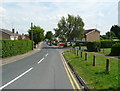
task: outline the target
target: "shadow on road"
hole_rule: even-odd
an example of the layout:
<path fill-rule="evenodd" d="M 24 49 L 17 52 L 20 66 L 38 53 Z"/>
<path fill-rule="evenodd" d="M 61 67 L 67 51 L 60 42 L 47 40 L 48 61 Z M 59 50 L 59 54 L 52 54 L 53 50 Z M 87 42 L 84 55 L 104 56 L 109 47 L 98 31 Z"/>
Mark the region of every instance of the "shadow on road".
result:
<path fill-rule="evenodd" d="M 62 49 L 64 48 L 58 47 L 54 47 L 50 46 L 48 47 L 43 47 L 43 49 Z"/>

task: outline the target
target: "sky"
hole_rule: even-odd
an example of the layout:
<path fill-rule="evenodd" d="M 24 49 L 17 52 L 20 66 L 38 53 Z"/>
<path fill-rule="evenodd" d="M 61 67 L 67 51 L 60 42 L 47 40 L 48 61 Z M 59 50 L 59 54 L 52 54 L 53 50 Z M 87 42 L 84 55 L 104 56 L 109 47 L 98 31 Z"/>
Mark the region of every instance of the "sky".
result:
<path fill-rule="evenodd" d="M 75 15 L 75 16 L 79 15 L 82 18 L 84 23 L 85 23 L 84 29 L 90 29 L 97 28 L 100 32 L 101 30 L 101 35 L 105 34 L 108 30 L 109 32 L 112 25 L 117 25 L 118 23 L 118 1 L 120 0 L 71 0 L 67 1 L 63 0 L 0 0 L 0 28 L 11 30 L 13 28 L 20 33 L 27 33 L 27 32 L 30 27 L 30 23 L 33 22 L 33 24 L 39 26 L 45 30 L 45 32 L 49 31 L 53 31 L 54 34 L 54 30 L 53 29 L 57 27 L 58 22 L 61 18 L 63 16 L 67 17 L 68 14 Z"/>

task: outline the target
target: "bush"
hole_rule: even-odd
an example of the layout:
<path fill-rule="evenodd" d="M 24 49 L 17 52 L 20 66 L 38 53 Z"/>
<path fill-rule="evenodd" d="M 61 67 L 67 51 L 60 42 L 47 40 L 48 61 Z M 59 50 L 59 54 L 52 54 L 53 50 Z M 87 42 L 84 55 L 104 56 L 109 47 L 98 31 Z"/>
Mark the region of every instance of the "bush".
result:
<path fill-rule="evenodd" d="M 0 41 L 2 45 L 2 50 L 1 48 L 2 52 L 1 58 L 2 56 L 2 58 L 7 57 L 13 56 L 25 53 L 31 50 L 32 50 L 33 44 L 34 43 L 30 40 L 0 40 Z"/>
<path fill-rule="evenodd" d="M 91 52 L 96 52 L 100 51 L 100 45 L 101 45 L 100 41 L 88 41 L 90 42 L 86 42 L 87 50 Z"/>
<path fill-rule="evenodd" d="M 120 41 L 116 41 L 106 40 L 101 40 L 101 48 L 111 48 L 113 44 L 118 43 L 120 43 Z"/>
<path fill-rule="evenodd" d="M 117 43 L 112 46 L 110 55 L 115 56 L 120 56 L 120 43 Z"/>

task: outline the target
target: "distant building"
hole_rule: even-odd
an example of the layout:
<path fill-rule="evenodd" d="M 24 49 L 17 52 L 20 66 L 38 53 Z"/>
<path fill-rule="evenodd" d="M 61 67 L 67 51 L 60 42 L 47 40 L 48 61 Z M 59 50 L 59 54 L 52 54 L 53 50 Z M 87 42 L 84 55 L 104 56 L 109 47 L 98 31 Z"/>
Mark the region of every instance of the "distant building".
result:
<path fill-rule="evenodd" d="M 12 31 L 5 29 L 0 29 L 0 39 L 4 39 L 15 40 L 30 40 L 29 36 L 26 34 L 24 35 L 23 33 L 22 35 L 17 33 L 19 32 L 17 30 L 16 34 L 14 29 L 12 29 Z"/>
<path fill-rule="evenodd" d="M 25 40 L 30 40 L 29 36 L 27 34 L 23 35 L 25 34 L 22 34 L 22 39 Z"/>
<path fill-rule="evenodd" d="M 99 31 L 96 29 L 87 29 L 89 30 L 84 30 L 84 36 L 85 36 L 83 40 L 84 41 L 95 41 L 100 40 L 100 31 Z"/>
<path fill-rule="evenodd" d="M 17 31 L 16 34 L 14 29 L 12 29 L 12 31 L 5 29 L 0 29 L 0 34 L 1 32 L 0 39 L 7 39 L 14 40 L 18 40 L 18 37 L 20 34 L 19 35 Z"/>

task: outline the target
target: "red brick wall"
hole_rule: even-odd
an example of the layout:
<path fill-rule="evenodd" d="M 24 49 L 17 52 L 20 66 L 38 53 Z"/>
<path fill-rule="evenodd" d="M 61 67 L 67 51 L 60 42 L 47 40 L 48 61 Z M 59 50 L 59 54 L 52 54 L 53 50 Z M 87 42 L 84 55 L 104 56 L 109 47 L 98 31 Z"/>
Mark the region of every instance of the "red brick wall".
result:
<path fill-rule="evenodd" d="M 87 34 L 86 35 L 86 41 L 95 41 L 100 40 L 100 32 L 96 31 L 92 31 Z"/>
<path fill-rule="evenodd" d="M 10 39 L 10 35 L 7 34 L 3 32 L 0 32 L 1 33 L 0 38 L 1 39 Z"/>

